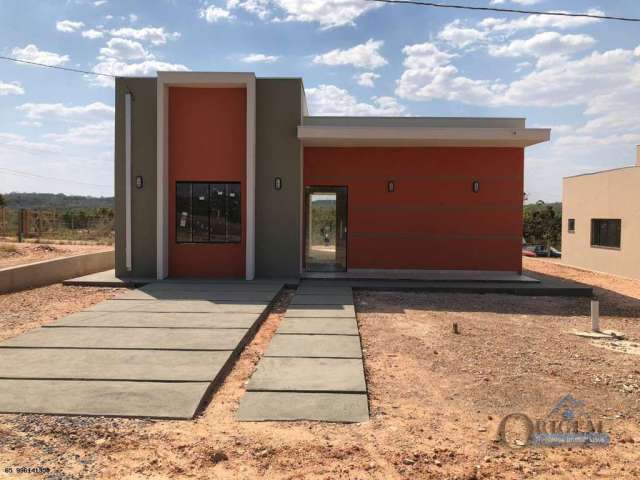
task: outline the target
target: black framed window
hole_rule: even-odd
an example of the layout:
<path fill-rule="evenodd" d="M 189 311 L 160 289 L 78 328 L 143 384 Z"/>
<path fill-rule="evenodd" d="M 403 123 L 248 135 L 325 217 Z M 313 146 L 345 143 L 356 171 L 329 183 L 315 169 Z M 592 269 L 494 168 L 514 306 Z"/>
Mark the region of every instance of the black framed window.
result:
<path fill-rule="evenodd" d="M 212 182 L 176 182 L 176 242 L 181 243 L 240 243 L 242 234 L 241 217 L 241 187 L 239 182 L 228 183 Z"/>
<path fill-rule="evenodd" d="M 568 232 L 570 233 L 574 233 L 575 231 L 575 219 L 570 218 L 569 220 L 568 218 Z"/>
<path fill-rule="evenodd" d="M 594 246 L 614 248 L 620 248 L 621 242 L 621 219 L 591 219 L 591 245 Z"/>

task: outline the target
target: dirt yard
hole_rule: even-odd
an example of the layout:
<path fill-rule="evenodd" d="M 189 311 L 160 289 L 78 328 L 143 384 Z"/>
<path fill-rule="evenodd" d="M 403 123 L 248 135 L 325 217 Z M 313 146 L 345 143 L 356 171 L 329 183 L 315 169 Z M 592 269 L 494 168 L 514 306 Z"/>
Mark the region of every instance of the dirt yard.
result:
<path fill-rule="evenodd" d="M 42 243 L 27 243 L 5 242 L 0 241 L 0 269 L 20 265 L 63 257 L 76 255 L 84 253 L 89 253 L 113 250 L 113 246 L 103 245 L 50 244 Z"/>
<path fill-rule="evenodd" d="M 371 421 L 352 425 L 312 423 L 238 423 L 233 418 L 246 383 L 276 329 L 290 296 L 285 294 L 205 410 L 195 421 L 158 421 L 16 415 L 0 415 L 0 479 L 6 467 L 48 467 L 52 479 L 107 478 L 286 478 L 290 479 L 501 478 L 640 478 L 640 357 L 597 347 L 589 340 L 570 335 L 569 330 L 588 328 L 589 299 L 482 295 L 362 292 L 356 294 L 358 320 L 362 337 L 370 399 Z M 501 417 L 519 411 L 536 418 L 544 416 L 559 399 L 569 393 L 584 402 L 594 421 L 601 420 L 612 441 L 610 447 L 589 449 L 569 448 L 513 448 L 494 442 Z M 640 282 L 629 283 L 614 278 L 581 272 L 533 260 L 525 266 L 541 273 L 552 273 L 598 285 L 604 327 L 625 332 L 632 341 L 640 340 Z M 35 303 L 0 297 L 0 329 L 6 329 L 7 305 L 21 306 L 30 328 L 61 314 L 60 308 L 44 313 L 56 292 L 40 289 L 43 301 Z M 114 293 L 91 290 L 83 301 L 94 303 Z M 460 334 L 452 333 L 452 322 L 458 323 Z M 77 303 L 68 310 L 82 308 Z"/>

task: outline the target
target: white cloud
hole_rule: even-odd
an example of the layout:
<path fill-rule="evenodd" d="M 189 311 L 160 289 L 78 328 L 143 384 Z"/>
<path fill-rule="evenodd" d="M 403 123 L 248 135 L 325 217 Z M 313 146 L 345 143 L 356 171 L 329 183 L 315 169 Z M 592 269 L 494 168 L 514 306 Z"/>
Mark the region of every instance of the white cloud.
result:
<path fill-rule="evenodd" d="M 114 130 L 114 124 L 113 120 L 108 120 L 97 123 L 87 124 L 71 128 L 62 134 L 52 133 L 44 135 L 44 137 L 57 143 L 81 146 L 99 145 L 102 144 L 109 145 L 113 142 Z"/>
<path fill-rule="evenodd" d="M 84 26 L 84 23 L 79 21 L 63 20 L 56 23 L 56 29 L 62 32 L 69 33 L 74 32 L 80 29 Z"/>
<path fill-rule="evenodd" d="M 37 46 L 33 44 L 30 44 L 23 48 L 19 48 L 17 47 L 12 50 L 12 55 L 17 58 L 22 60 L 45 64 L 48 65 L 57 66 L 66 64 L 69 60 L 69 55 L 61 55 L 56 53 L 39 50 Z"/>
<path fill-rule="evenodd" d="M 332 85 L 326 85 L 322 84 L 315 88 L 306 88 L 306 96 L 309 110 L 312 115 L 363 116 L 386 116 L 401 115 L 406 111 L 405 107 L 399 104 L 395 98 L 386 96 L 378 97 L 371 97 L 372 103 L 361 103 L 346 90 Z"/>
<path fill-rule="evenodd" d="M 154 55 L 149 52 L 138 42 L 123 38 L 112 38 L 107 42 L 106 46 L 100 49 L 100 55 L 98 58 L 102 60 L 110 58 L 118 60 L 150 60 L 154 59 Z"/>
<path fill-rule="evenodd" d="M 23 95 L 25 92 L 24 88 L 21 86 L 20 82 L 15 81 L 11 82 L 4 82 L 0 80 L 0 96 L 9 95 Z"/>
<path fill-rule="evenodd" d="M 136 14 L 130 13 L 128 16 L 129 22 L 132 23 L 136 23 L 139 18 Z"/>
<path fill-rule="evenodd" d="M 509 57 L 530 56 L 541 57 L 547 55 L 558 55 L 576 52 L 590 47 L 595 43 L 595 39 L 589 35 L 581 34 L 571 34 L 563 35 L 559 33 L 550 31 L 537 34 L 530 38 L 526 39 L 516 39 L 505 45 L 491 45 L 488 50 L 490 55 L 498 57 Z"/>
<path fill-rule="evenodd" d="M 354 76 L 358 85 L 371 88 L 374 87 L 374 83 L 376 79 L 380 77 L 380 75 L 373 72 L 363 72 L 365 73 L 358 74 Z"/>
<path fill-rule="evenodd" d="M 84 31 L 80 34 L 85 38 L 94 39 L 98 39 L 103 37 L 104 35 L 105 34 L 101 31 L 94 29 L 91 29 Z"/>
<path fill-rule="evenodd" d="M 114 107 L 105 104 L 101 102 L 94 102 L 86 105 L 69 106 L 59 103 L 26 103 L 16 107 L 16 109 L 24 114 L 26 118 L 32 121 L 37 121 L 46 119 L 50 119 L 72 121 L 80 121 L 84 122 L 99 119 L 112 119 L 115 112 Z"/>
<path fill-rule="evenodd" d="M 240 8 L 257 16 L 263 20 L 281 21 L 312 22 L 318 22 L 322 29 L 326 29 L 350 25 L 354 25 L 357 18 L 369 11 L 379 8 L 383 5 L 375 2 L 367 2 L 360 0 L 227 0 L 227 9 Z"/>
<path fill-rule="evenodd" d="M 487 35 L 487 31 L 483 31 L 473 28 L 463 26 L 461 21 L 458 19 L 448 24 L 439 32 L 438 37 L 439 38 L 459 48 L 463 48 L 469 45 L 485 39 Z"/>
<path fill-rule="evenodd" d="M 210 5 L 205 8 L 200 9 L 199 13 L 199 17 L 205 19 L 209 23 L 214 23 L 225 20 L 231 20 L 235 18 L 230 11 L 213 5 Z"/>
<path fill-rule="evenodd" d="M 97 0 L 93 2 L 94 6 L 98 7 L 106 4 L 107 2 L 107 0 Z"/>
<path fill-rule="evenodd" d="M 136 40 L 149 42 L 154 45 L 161 45 L 166 44 L 168 40 L 177 39 L 182 35 L 178 32 L 168 32 L 164 30 L 164 27 L 144 27 L 139 29 L 128 27 L 117 29 L 112 29 L 109 33 L 115 37 L 128 38 Z"/>
<path fill-rule="evenodd" d="M 11 133 L 4 133 L 0 132 L 0 149 L 8 147 L 8 150 L 19 149 L 20 152 L 35 153 L 53 153 L 61 151 L 61 147 L 57 145 L 53 145 L 48 142 L 35 142 L 27 140 L 24 136 Z"/>
<path fill-rule="evenodd" d="M 240 60 L 246 63 L 272 63 L 276 61 L 281 57 L 273 55 L 267 55 L 259 53 L 252 53 L 247 55 Z"/>
<path fill-rule="evenodd" d="M 360 68 L 375 69 L 384 66 L 389 62 L 379 53 L 379 49 L 383 46 L 383 41 L 376 41 L 369 39 L 366 43 L 357 45 L 348 49 L 335 49 L 320 55 L 316 55 L 313 59 L 313 63 L 333 66 L 338 65 L 350 65 Z"/>
<path fill-rule="evenodd" d="M 157 71 L 188 71 L 189 68 L 181 64 L 174 64 L 156 60 L 147 60 L 137 63 L 127 63 L 114 58 L 107 58 L 94 66 L 92 70 L 97 73 L 101 73 L 119 76 L 150 76 L 155 75 Z M 101 76 L 90 79 L 96 84 L 100 86 L 113 87 L 115 81 L 111 78 Z"/>
<path fill-rule="evenodd" d="M 520 30 L 533 29 L 549 29 L 553 28 L 562 29 L 566 29 L 579 27 L 599 22 L 600 20 L 591 18 L 538 15 L 529 15 L 510 20 L 503 18 L 488 17 L 478 23 L 478 26 L 495 32 L 512 33 Z M 603 11 L 595 9 L 589 9 L 586 13 L 594 15 L 604 15 Z M 563 11 L 557 11 L 561 13 L 568 13 Z"/>

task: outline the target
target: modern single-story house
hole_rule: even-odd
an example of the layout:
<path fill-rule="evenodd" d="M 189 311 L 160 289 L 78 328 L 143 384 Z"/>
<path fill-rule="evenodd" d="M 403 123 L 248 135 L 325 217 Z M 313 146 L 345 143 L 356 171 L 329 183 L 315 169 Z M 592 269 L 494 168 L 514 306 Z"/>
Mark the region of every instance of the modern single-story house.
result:
<path fill-rule="evenodd" d="M 638 146 L 636 165 L 588 174 L 563 178 L 563 204 L 562 255 L 563 263 L 582 268 L 633 278 L 640 279 L 640 146 Z"/>
<path fill-rule="evenodd" d="M 213 278 L 298 277 L 315 272 L 383 272 L 403 270 L 522 272 L 521 255 L 524 148 L 548 140 L 551 130 L 527 128 L 523 118 L 351 117 L 309 117 L 301 78 L 257 78 L 251 73 L 158 72 L 157 78 L 117 78 L 116 87 L 115 189 L 116 193 L 116 275 L 123 277 L 208 277 Z"/>

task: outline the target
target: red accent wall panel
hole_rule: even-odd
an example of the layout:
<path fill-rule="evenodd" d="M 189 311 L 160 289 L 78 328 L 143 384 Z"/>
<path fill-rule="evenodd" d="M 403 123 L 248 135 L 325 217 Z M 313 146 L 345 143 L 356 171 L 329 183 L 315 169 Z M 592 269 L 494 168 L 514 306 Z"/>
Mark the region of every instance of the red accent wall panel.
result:
<path fill-rule="evenodd" d="M 304 152 L 304 186 L 348 186 L 348 268 L 409 269 L 453 269 L 521 271 L 522 213 L 524 150 L 520 148 L 355 147 L 347 148 L 305 147 Z M 395 180 L 395 193 L 386 192 L 388 180 Z M 474 179 L 480 181 L 480 192 L 471 191 Z"/>
<path fill-rule="evenodd" d="M 175 277 L 245 278 L 246 208 L 246 88 L 197 88 L 171 87 L 169 93 L 169 275 Z M 200 244 L 176 243 L 176 215 L 175 202 L 177 181 L 196 182 L 241 182 L 242 238 L 241 243 L 227 244 L 204 243 Z"/>

